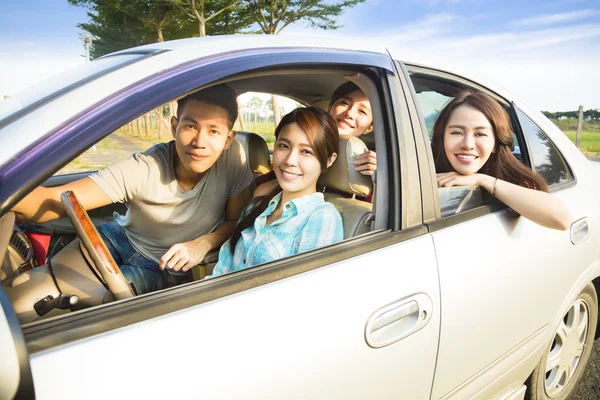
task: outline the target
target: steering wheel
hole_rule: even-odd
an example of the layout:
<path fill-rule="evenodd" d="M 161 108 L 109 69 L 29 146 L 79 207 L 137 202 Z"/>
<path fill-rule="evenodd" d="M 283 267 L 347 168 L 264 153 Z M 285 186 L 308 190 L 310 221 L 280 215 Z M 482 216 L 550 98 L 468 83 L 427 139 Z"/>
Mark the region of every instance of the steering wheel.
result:
<path fill-rule="evenodd" d="M 134 297 L 135 295 L 131 287 L 123 275 L 96 229 L 89 216 L 72 191 L 66 191 L 61 194 L 61 200 L 66 212 L 77 231 L 81 241 L 88 252 L 96 268 L 109 289 L 115 296 L 119 300 Z"/>

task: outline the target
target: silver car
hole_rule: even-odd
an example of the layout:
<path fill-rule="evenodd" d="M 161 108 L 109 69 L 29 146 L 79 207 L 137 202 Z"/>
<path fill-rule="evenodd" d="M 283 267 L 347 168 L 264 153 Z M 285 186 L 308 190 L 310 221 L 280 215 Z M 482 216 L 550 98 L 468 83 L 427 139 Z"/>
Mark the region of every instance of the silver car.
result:
<path fill-rule="evenodd" d="M 0 103 L 0 255 L 1 265 L 0 362 L 0 398 L 24 397 L 72 399 L 117 397 L 239 399 L 325 398 L 358 399 L 565 399 L 576 389 L 598 332 L 598 294 L 600 287 L 600 164 L 588 161 L 551 121 L 503 91 L 442 70 L 400 61 L 378 44 L 249 35 L 199 38 L 150 45 L 111 54 L 40 84 Z M 215 257 L 194 268 L 191 280 L 175 276 L 171 288 L 139 296 L 115 296 L 117 282 L 110 282 L 86 232 L 125 211 L 120 203 L 71 218 L 35 226 L 16 219 L 10 208 L 38 185 L 55 186 L 84 177 L 117 157 L 120 137 L 142 119 L 158 128 L 166 119 L 170 103 L 199 88 L 226 81 L 240 95 L 248 92 L 273 94 L 304 105 L 326 108 L 334 88 L 353 80 L 370 97 L 375 133 L 341 143 L 339 167 L 327 181 L 326 199 L 341 210 L 346 238 L 340 243 L 217 278 L 202 280 L 214 265 Z M 430 145 L 431 127 L 442 107 L 463 88 L 479 88 L 497 99 L 512 117 L 516 156 L 548 181 L 551 192 L 567 205 L 575 221 L 567 232 L 547 229 L 513 213 L 502 204 L 485 202 L 479 187 L 438 189 Z M 269 155 L 264 137 L 255 132 L 259 124 L 247 120 L 237 136 L 257 177 L 269 170 Z M 378 171 L 372 180 L 353 173 L 352 160 L 365 146 L 377 152 Z M 47 256 L 35 257 L 41 236 L 49 240 Z M 355 198 L 372 194 L 372 203 Z"/>

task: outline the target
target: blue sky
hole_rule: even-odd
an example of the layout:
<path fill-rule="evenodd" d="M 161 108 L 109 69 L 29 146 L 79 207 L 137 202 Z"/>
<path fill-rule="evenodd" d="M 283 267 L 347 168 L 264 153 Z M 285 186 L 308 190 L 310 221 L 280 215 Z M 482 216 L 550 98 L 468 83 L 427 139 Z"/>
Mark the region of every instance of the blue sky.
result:
<path fill-rule="evenodd" d="M 574 110 L 581 104 L 586 108 L 600 108 L 600 4 L 597 0 L 507 0 L 500 2 L 493 0 L 369 0 L 347 12 L 338 20 L 343 27 L 336 31 L 313 31 L 302 23 L 286 28 L 283 33 L 293 35 L 332 36 L 346 40 L 373 39 L 388 46 L 400 59 L 448 69 L 501 86 L 537 109 L 555 111 Z M 70 6 L 66 0 L 5 0 L 0 10 L 0 96 L 13 94 L 43 79 L 84 62 L 84 52 L 76 24 L 88 20 L 84 8 Z"/>

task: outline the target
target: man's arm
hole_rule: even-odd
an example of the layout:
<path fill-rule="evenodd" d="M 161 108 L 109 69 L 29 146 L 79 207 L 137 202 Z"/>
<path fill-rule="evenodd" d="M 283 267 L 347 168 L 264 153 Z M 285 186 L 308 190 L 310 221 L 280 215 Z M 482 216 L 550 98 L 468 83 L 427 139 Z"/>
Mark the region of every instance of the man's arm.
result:
<path fill-rule="evenodd" d="M 217 249 L 230 237 L 242 212 L 247 204 L 250 198 L 248 189 L 246 188 L 239 194 L 233 197 L 229 197 L 225 207 L 225 221 L 215 231 L 197 238 L 191 241 L 173 245 L 160 259 L 160 268 L 163 269 L 166 267 L 175 271 L 187 271 L 194 266 L 200 263 L 210 250 Z"/>
<path fill-rule="evenodd" d="M 60 197 L 63 192 L 69 190 L 73 191 L 84 209 L 89 210 L 104 206 L 113 203 L 108 195 L 91 178 L 87 177 L 61 186 L 47 188 L 40 186 L 30 193 L 12 208 L 12 211 L 16 213 L 19 219 L 40 223 L 64 217 L 66 213 L 61 203 Z"/>

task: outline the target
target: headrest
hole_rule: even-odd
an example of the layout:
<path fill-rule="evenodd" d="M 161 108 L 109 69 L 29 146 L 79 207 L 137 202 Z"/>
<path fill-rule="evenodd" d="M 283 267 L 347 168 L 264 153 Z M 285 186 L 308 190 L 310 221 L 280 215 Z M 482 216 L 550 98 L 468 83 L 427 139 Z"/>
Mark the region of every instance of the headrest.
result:
<path fill-rule="evenodd" d="M 264 139 L 256 133 L 244 131 L 236 131 L 235 139 L 241 144 L 248 158 L 249 165 L 253 173 L 257 175 L 261 175 L 270 172 L 270 157 L 267 145 Z"/>
<path fill-rule="evenodd" d="M 355 137 L 347 135 L 340 135 L 337 156 L 336 160 L 331 167 L 321 174 L 317 185 L 322 186 L 349 194 L 365 197 L 372 193 L 372 181 L 370 176 L 363 175 L 356 171 L 353 163 L 357 156 L 363 153 L 366 147 L 363 141 Z"/>

